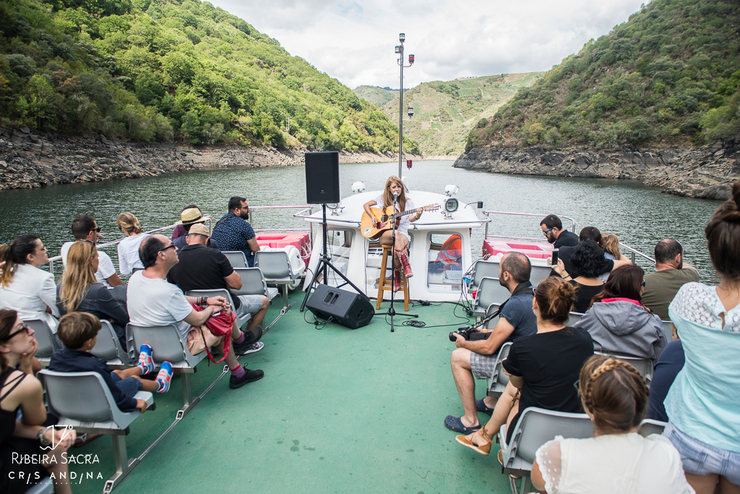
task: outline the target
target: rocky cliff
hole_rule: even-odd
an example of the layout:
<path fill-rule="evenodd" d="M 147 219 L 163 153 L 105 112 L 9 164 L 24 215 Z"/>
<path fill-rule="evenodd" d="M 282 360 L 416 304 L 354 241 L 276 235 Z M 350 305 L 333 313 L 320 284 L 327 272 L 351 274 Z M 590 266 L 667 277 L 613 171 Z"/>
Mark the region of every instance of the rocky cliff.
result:
<path fill-rule="evenodd" d="M 670 147 L 650 149 L 626 148 L 603 150 L 580 148 L 549 149 L 538 147 L 523 148 L 509 147 L 488 147 L 473 149 L 462 154 L 455 162 L 454 167 L 498 173 L 591 178 L 632 179 L 641 181 L 647 185 L 658 187 L 669 193 L 695 198 L 726 199 L 730 197 L 730 187 L 733 182 L 740 179 L 740 141 L 717 142 L 714 146 L 696 148 Z"/>
<path fill-rule="evenodd" d="M 54 135 L 33 133 L 27 128 L 15 129 L 0 129 L 0 189 L 37 188 L 60 184 L 90 182 L 111 179 L 127 179 L 201 169 L 303 165 L 305 149 L 279 150 L 272 148 L 212 147 L 197 147 L 155 143 L 149 144 L 128 142 L 102 136 L 86 137 L 65 137 Z M 379 155 L 368 153 L 341 152 L 339 162 L 350 163 L 389 161 L 396 159 L 397 154 Z"/>

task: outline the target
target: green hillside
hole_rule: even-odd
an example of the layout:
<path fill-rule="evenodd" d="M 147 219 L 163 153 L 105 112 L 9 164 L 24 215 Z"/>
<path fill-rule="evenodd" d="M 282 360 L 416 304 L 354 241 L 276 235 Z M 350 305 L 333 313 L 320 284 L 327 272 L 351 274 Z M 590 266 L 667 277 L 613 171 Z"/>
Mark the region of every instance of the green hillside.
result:
<path fill-rule="evenodd" d="M 412 105 L 415 113 L 411 120 L 404 122 L 404 134 L 419 143 L 420 150 L 427 155 L 458 155 L 464 150 L 467 134 L 481 119 L 493 116 L 497 109 L 513 97 L 520 88 L 531 86 L 543 73 L 526 73 L 524 74 L 505 74 L 473 78 L 464 78 L 446 82 L 438 81 L 420 84 L 404 93 L 404 106 Z M 357 95 L 381 107 L 391 121 L 398 122 L 398 91 L 364 86 L 354 90 Z"/>
<path fill-rule="evenodd" d="M 397 127 L 375 107 L 355 96 L 353 92 L 300 58 L 291 56 L 274 40 L 260 33 L 246 22 L 209 3 L 190 0 L 0 0 L 0 126 L 24 125 L 39 131 L 80 135 L 100 133 L 140 141 L 173 141 L 195 144 L 218 143 L 283 147 L 304 146 L 315 149 L 385 152 L 397 149 Z M 416 144 L 409 141 L 407 150 L 416 150 Z"/>
<path fill-rule="evenodd" d="M 597 147 L 657 144 L 699 144 L 736 136 L 740 130 L 740 2 L 729 0 L 654 0 L 605 36 L 588 42 L 580 52 L 567 58 L 528 89 L 523 89 L 491 119 L 478 125 L 468 136 L 468 148 L 487 145 L 549 146 L 583 145 Z"/>

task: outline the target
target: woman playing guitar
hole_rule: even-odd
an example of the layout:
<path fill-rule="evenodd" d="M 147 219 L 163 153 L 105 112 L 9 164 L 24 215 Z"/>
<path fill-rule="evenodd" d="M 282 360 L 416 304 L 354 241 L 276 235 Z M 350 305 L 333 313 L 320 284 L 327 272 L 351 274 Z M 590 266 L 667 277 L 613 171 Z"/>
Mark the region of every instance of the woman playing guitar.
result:
<path fill-rule="evenodd" d="M 417 208 L 415 214 L 401 217 L 396 223 L 397 232 L 395 245 L 396 251 L 394 267 L 394 285 L 396 290 L 400 289 L 401 275 L 401 264 L 403 267 L 403 274 L 407 279 L 413 275 L 409 262 L 407 247 L 409 243 L 408 227 L 410 222 L 414 222 L 420 218 L 423 212 L 423 208 Z M 363 205 L 364 211 L 372 218 L 371 206 L 382 205 L 383 209 L 393 205 L 394 194 L 397 194 L 396 205 L 396 211 L 400 213 L 408 208 L 410 210 L 415 208 L 413 202 L 405 196 L 405 188 L 400 178 L 396 176 L 390 176 L 385 183 L 384 192 L 374 200 L 369 201 Z M 378 239 L 382 245 L 392 245 L 392 230 L 388 228 Z M 375 226 L 379 229 L 389 226 L 379 221 Z"/>

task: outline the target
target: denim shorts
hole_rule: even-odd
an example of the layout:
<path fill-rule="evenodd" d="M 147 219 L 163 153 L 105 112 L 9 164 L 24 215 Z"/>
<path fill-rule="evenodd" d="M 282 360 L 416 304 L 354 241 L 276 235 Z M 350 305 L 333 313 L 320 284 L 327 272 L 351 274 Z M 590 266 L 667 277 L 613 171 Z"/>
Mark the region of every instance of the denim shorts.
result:
<path fill-rule="evenodd" d="M 134 377 L 129 377 L 125 379 L 121 379 L 115 372 L 111 372 L 111 377 L 121 392 L 128 397 L 134 397 L 136 393 L 140 391 L 142 387 L 142 382 Z"/>
<path fill-rule="evenodd" d="M 669 423 L 664 432 L 664 436 L 668 437 L 674 446 L 679 451 L 685 472 L 697 475 L 721 475 L 735 485 L 740 485 L 740 453 L 729 451 L 711 446 L 689 436 L 677 429 L 673 424 Z"/>

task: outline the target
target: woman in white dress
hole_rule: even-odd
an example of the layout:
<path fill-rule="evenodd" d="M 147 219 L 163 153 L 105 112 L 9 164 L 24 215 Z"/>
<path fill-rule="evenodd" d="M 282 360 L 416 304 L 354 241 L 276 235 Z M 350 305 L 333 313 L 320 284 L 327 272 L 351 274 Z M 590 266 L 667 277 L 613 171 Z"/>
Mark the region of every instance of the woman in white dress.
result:
<path fill-rule="evenodd" d="M 118 253 L 119 269 L 122 274 L 127 275 L 132 273 L 133 269 L 139 268 L 145 269 L 139 257 L 139 249 L 141 242 L 149 235 L 143 233 L 137 218 L 131 212 L 122 212 L 117 217 L 117 223 L 120 230 L 126 237 L 117 246 Z"/>
<path fill-rule="evenodd" d="M 46 247 L 36 235 L 24 235 L 15 239 L 10 245 L 4 244 L 0 246 L 0 263 L 4 262 L 2 275 L 0 279 L 0 308 L 10 308 L 16 310 L 20 318 L 24 320 L 33 319 L 41 319 L 47 322 L 52 331 L 56 332 L 57 320 L 59 313 L 55 305 L 56 297 L 56 288 L 53 276 L 50 272 L 38 268 L 49 261 Z"/>
<path fill-rule="evenodd" d="M 695 492 L 686 480 L 679 453 L 667 438 L 659 435 L 642 436 L 637 433 L 637 428 L 645 414 L 648 401 L 648 389 L 638 371 L 627 362 L 605 355 L 595 355 L 588 359 L 581 370 L 578 389 L 586 412 L 594 423 L 594 437 L 586 439 L 568 439 L 558 436 L 538 449 L 531 473 L 533 487 L 548 494 L 625 493 L 680 494 Z"/>

